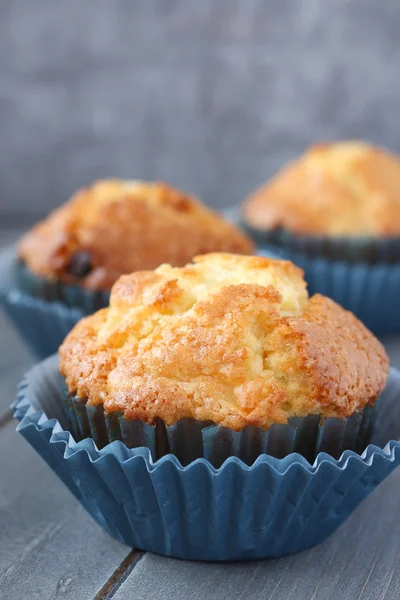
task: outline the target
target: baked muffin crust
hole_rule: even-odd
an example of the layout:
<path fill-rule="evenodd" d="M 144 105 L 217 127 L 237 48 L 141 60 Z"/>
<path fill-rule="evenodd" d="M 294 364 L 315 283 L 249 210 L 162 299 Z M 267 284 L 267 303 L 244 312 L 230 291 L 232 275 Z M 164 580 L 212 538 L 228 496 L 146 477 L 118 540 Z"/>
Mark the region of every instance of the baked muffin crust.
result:
<path fill-rule="evenodd" d="M 308 298 L 301 270 L 288 261 L 216 253 L 198 257 L 183 269 L 163 265 L 154 271 L 139 272 L 119 278 L 112 290 L 110 306 L 80 321 L 68 336 L 60 349 L 60 370 L 71 393 L 88 400 L 89 404 L 103 404 L 106 411 L 122 411 L 126 418 L 152 423 L 159 416 L 168 426 L 185 417 L 214 422 L 238 431 L 250 424 L 267 429 L 272 423 L 285 423 L 289 417 L 319 414 L 325 417 L 345 417 L 373 402 L 384 388 L 388 372 L 388 359 L 382 345 L 355 317 L 328 298 L 318 295 Z"/>
<path fill-rule="evenodd" d="M 384 236 L 391 237 L 400 235 L 400 158 L 386 150 L 361 142 L 349 141 L 329 144 L 319 144 L 312 146 L 299 158 L 282 169 L 269 181 L 253 193 L 244 203 L 242 213 L 244 221 L 253 228 L 266 231 L 280 227 L 297 234 L 340 236 Z"/>
<path fill-rule="evenodd" d="M 141 269 L 152 269 L 165 262 L 181 267 L 199 253 L 222 251 L 251 254 L 253 249 L 252 242 L 234 226 L 192 197 L 164 183 L 135 181 L 105 180 L 96 182 L 90 187 L 78 191 L 68 203 L 58 209 L 24 236 L 18 248 L 19 255 L 31 271 L 40 276 L 69 283 L 77 283 L 87 289 L 109 289 L 121 274 L 128 273 Z"/>

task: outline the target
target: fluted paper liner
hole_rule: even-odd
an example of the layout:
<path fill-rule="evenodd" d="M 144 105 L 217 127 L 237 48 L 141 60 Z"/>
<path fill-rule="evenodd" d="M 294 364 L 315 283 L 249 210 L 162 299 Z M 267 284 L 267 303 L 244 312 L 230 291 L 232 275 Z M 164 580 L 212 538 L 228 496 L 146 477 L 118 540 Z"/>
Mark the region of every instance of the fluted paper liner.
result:
<path fill-rule="evenodd" d="M 372 265 L 382 262 L 387 263 L 397 263 L 400 258 L 400 237 L 386 238 L 367 236 L 346 236 L 298 235 L 281 228 L 268 231 L 261 231 L 242 223 L 243 227 L 258 245 L 279 249 L 284 248 L 289 254 L 302 254 L 311 258 L 322 257 L 332 260 L 344 260 L 348 262 L 361 263 Z"/>
<path fill-rule="evenodd" d="M 356 413 L 346 419 L 331 418 L 323 419 L 318 415 L 310 415 L 304 418 L 291 418 L 288 424 L 275 424 L 267 431 L 254 426 L 248 426 L 242 431 L 236 432 L 209 422 L 202 422 L 187 418 L 181 420 L 171 426 L 166 426 L 160 418 L 152 425 L 136 420 L 128 420 L 119 412 L 105 413 L 102 406 L 90 406 L 82 399 L 69 396 L 62 382 L 62 391 L 61 400 L 64 404 L 68 420 L 69 428 L 76 441 L 91 437 L 99 449 L 116 440 L 122 441 L 128 448 L 145 447 L 149 448 L 154 462 L 166 454 L 175 454 L 183 466 L 198 458 L 206 458 L 217 468 L 230 456 L 236 456 L 250 466 L 262 452 L 280 459 L 293 452 L 301 453 L 308 461 L 313 461 L 319 452 L 326 452 L 337 458 L 347 449 L 361 453 L 367 445 L 373 432 L 374 416 L 378 409 L 378 402 L 373 406 L 366 406 L 362 413 Z"/>
<path fill-rule="evenodd" d="M 77 497 L 96 521 L 113 536 L 133 547 L 179 558 L 203 560 L 236 560 L 283 556 L 309 547 L 322 541 L 339 526 L 363 499 L 400 463 L 400 444 L 396 440 L 400 432 L 400 374 L 392 369 L 386 389 L 381 396 L 372 443 L 360 454 L 346 450 L 338 459 L 321 452 L 311 464 L 297 452 L 280 459 L 261 453 L 250 467 L 235 456 L 228 457 L 217 469 L 206 459 L 198 458 L 185 467 L 170 453 L 155 461 L 147 447 L 130 449 L 120 441 L 113 442 L 99 450 L 91 437 L 77 443 L 67 428 L 61 397 L 56 359 L 52 357 L 33 369 L 25 378 L 13 407 L 15 416 L 19 421 L 18 429 Z"/>

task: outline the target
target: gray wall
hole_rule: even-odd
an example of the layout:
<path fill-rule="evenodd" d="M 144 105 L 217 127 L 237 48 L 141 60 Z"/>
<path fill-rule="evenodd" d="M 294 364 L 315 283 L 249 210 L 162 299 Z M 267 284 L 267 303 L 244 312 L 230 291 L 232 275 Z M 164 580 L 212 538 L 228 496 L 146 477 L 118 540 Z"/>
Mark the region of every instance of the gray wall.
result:
<path fill-rule="evenodd" d="M 32 220 L 66 199 L 76 187 L 102 176 L 161 178 L 196 193 L 211 204 L 222 206 L 238 201 L 286 160 L 314 140 L 348 137 L 364 137 L 400 151 L 400 0 L 1 0 L 0 13 L 0 220 Z"/>

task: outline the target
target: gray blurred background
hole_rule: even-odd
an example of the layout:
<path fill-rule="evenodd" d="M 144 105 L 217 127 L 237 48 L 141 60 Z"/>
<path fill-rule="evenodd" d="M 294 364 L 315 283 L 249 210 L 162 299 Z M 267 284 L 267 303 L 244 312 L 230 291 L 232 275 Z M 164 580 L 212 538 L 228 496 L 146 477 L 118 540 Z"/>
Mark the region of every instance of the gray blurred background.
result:
<path fill-rule="evenodd" d="M 76 188 L 100 177 L 113 176 L 162 179 L 195 193 L 209 203 L 221 207 L 238 202 L 285 161 L 314 140 L 356 137 L 365 138 L 400 151 L 400 0 L 3 0 L 0 5 L 0 225 L 28 224 L 67 199 Z"/>

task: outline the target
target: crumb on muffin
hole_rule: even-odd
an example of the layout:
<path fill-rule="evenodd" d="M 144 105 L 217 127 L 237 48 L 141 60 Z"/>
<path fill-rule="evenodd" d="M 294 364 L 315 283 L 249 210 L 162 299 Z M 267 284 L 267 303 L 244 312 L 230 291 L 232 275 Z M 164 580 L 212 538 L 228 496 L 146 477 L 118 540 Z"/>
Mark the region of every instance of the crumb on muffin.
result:
<path fill-rule="evenodd" d="M 152 423 L 159 416 L 168 426 L 185 417 L 214 422 L 238 431 L 250 424 L 266 429 L 274 423 L 286 423 L 289 417 L 317 414 L 327 417 L 346 417 L 374 402 L 384 387 L 388 372 L 388 359 L 382 345 L 355 316 L 324 296 L 308 297 L 302 271 L 290 262 L 265 258 L 213 253 L 195 258 L 193 263 L 179 269 L 163 264 L 154 271 L 139 272 L 121 277 L 113 287 L 109 307 L 80 321 L 68 336 L 60 349 L 60 370 L 66 380 L 69 391 L 93 405 L 102 404 L 107 412 L 122 411 L 126 418 Z"/>
<path fill-rule="evenodd" d="M 243 221 L 255 229 L 266 231 L 281 228 L 297 234 L 340 236 L 398 236 L 400 232 L 400 157 L 386 150 L 362 142 L 349 141 L 345 142 L 318 144 L 310 147 L 302 156 L 279 171 L 275 176 L 253 193 L 245 202 L 242 209 Z"/>
<path fill-rule="evenodd" d="M 109 289 L 120 275 L 138 270 L 152 269 L 165 262 L 178 266 L 184 265 L 197 254 L 218 251 L 252 254 L 253 244 L 245 234 L 196 199 L 164 183 L 114 180 L 110 179 L 94 183 L 91 187 L 79 190 L 68 203 L 56 210 L 24 236 L 18 247 L 18 254 L 28 268 L 34 273 L 42 277 L 67 283 L 76 283 L 87 289 Z"/>

